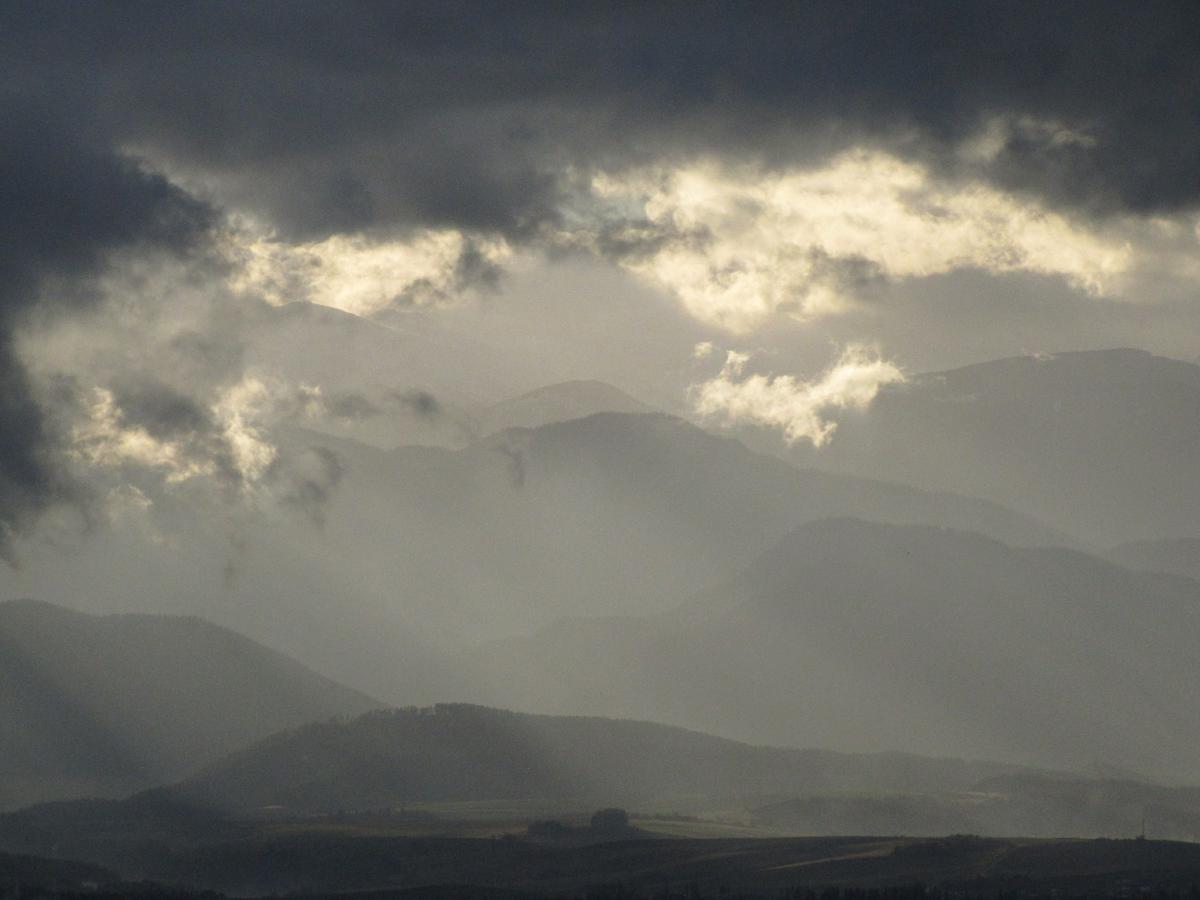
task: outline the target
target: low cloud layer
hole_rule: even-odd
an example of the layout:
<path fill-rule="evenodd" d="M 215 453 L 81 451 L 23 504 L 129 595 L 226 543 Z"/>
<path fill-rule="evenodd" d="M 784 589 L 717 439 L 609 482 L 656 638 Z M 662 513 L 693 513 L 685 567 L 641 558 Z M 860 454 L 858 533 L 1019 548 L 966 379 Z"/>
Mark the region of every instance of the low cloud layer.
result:
<path fill-rule="evenodd" d="M 838 410 L 866 410 L 883 385 L 905 381 L 905 376 L 897 366 L 863 346 L 851 345 L 844 349 L 837 360 L 818 379 L 803 381 L 789 375 L 746 374 L 749 355 L 731 350 L 718 376 L 694 386 L 694 403 L 697 414 L 730 424 L 745 422 L 779 429 L 789 445 L 805 439 L 820 448 L 831 439 L 838 425 L 826 415 Z"/>
<path fill-rule="evenodd" d="M 234 262 L 233 289 L 278 305 L 293 302 L 312 302 L 366 317 L 387 309 L 417 307 L 457 301 L 471 291 L 493 286 L 510 251 L 504 241 L 471 239 L 458 230 L 431 230 L 399 240 L 371 240 L 361 235 L 329 237 L 321 241 L 296 244 L 243 231 L 234 232 L 227 249 Z"/>
<path fill-rule="evenodd" d="M 619 207 L 640 206 L 644 213 L 641 236 L 659 236 L 644 252 L 617 256 L 621 263 L 673 291 L 696 317 L 734 331 L 748 331 L 779 310 L 807 319 L 837 313 L 865 299 L 874 281 L 926 277 L 968 267 L 994 273 L 1021 271 L 1060 276 L 1091 295 L 1114 291 L 1117 277 L 1130 267 L 1134 251 L 1127 240 L 1052 211 L 1035 201 L 1008 194 L 980 182 L 938 182 L 927 168 L 886 154 L 856 151 L 839 156 L 822 168 L 773 172 L 732 170 L 711 165 L 598 179 L 597 192 Z"/>

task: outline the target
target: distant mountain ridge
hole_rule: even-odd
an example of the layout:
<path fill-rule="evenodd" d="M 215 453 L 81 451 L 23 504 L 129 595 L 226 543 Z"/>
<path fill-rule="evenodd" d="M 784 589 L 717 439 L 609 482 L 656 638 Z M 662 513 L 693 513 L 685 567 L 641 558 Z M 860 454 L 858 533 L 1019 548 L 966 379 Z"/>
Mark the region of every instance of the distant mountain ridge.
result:
<path fill-rule="evenodd" d="M 414 446 L 388 450 L 294 425 L 276 427 L 269 437 L 286 459 L 311 463 L 317 480 L 295 482 L 269 527 L 241 527 L 232 542 L 219 504 L 193 505 L 182 491 L 165 493 L 146 514 L 148 525 L 174 537 L 174 544 L 156 544 L 139 529 L 106 528 L 71 558 L 50 559 L 24 573 L 8 573 L 23 595 L 54 597 L 89 583 L 92 604 L 125 596 L 195 612 L 285 651 L 333 678 L 392 704 L 427 703 L 443 698 L 474 699 L 468 674 L 445 655 L 476 639 L 525 633 L 563 616 L 629 615 L 668 609 L 748 563 L 800 523 L 833 515 L 944 525 L 985 533 L 1015 544 L 1062 543 L 1071 539 L 1037 521 L 992 502 L 793 466 L 665 414 L 600 413 L 533 429 L 508 429 L 459 450 Z"/>
<path fill-rule="evenodd" d="M 935 523 L 983 532 L 1020 545 L 1070 540 L 1034 520 L 990 502 L 816 470 L 799 471 L 783 461 L 751 452 L 739 442 L 710 434 L 678 418 L 660 414 L 599 413 L 584 418 L 494 434 L 459 451 L 407 446 L 385 455 L 371 448 L 330 443 L 344 459 L 346 474 L 331 505 L 324 533 L 331 542 L 353 533 L 351 552 L 404 562 L 398 580 L 414 607 L 414 628 L 424 619 L 453 614 L 478 635 L 516 633 L 562 615 L 624 614 L 636 610 L 665 609 L 750 560 L 799 523 L 833 515 L 852 515 L 887 521 Z M 425 615 L 421 603 L 433 604 Z"/>
<path fill-rule="evenodd" d="M 534 427 L 603 412 L 650 412 L 652 408 L 606 382 L 584 378 L 550 383 L 517 393 L 536 373 L 536 365 L 516 365 L 504 352 L 461 333 L 442 333 L 420 318 L 394 317 L 385 322 L 314 303 L 297 302 L 263 309 L 251 319 L 246 336 L 248 361 L 295 385 L 318 389 L 331 406 L 330 415 L 316 415 L 310 423 L 338 437 L 352 437 L 382 448 L 415 444 L 460 448 L 475 439 L 510 427 Z"/>
<path fill-rule="evenodd" d="M 599 413 L 648 413 L 656 411 L 652 407 L 636 399 L 612 385 L 597 380 L 574 380 L 548 385 L 493 405 L 478 413 L 478 430 L 483 436 L 511 428 L 530 428 L 582 418 Z"/>
<path fill-rule="evenodd" d="M 528 638 L 488 643 L 471 654 L 485 701 L 505 706 L 521 698 L 547 712 L 579 711 L 650 719 L 749 737 L 765 743 L 852 747 L 895 747 L 913 752 L 1004 759 L 1079 771 L 1101 764 L 1157 774 L 1181 781 L 1200 777 L 1191 748 L 1200 737 L 1200 714 L 1190 699 L 1190 686 L 1200 674 L 1200 654 L 1191 638 L 1200 631 L 1200 583 L 1169 574 L 1129 571 L 1099 558 L 1060 548 L 1015 548 L 976 534 L 916 525 L 893 525 L 843 519 L 803 524 L 731 579 L 699 594 L 677 612 L 656 616 L 567 621 Z"/>
<path fill-rule="evenodd" d="M 831 443 L 819 449 L 797 444 L 791 456 L 802 463 L 992 499 L 1027 513 L 1101 548 L 1124 541 L 1200 536 L 1200 404 L 1200 366 L 1128 348 L 1003 359 L 914 377 L 905 383 L 885 386 L 866 412 L 841 414 Z"/>
<path fill-rule="evenodd" d="M 194 618 L 134 614 L 92 616 L 42 602 L 23 600 L 0 602 L 0 805 L 10 806 L 58 796 L 120 793 L 179 776 L 247 743 L 285 727 L 336 715 L 356 714 L 379 705 L 370 698 L 316 674 L 299 663 L 232 632 Z"/>

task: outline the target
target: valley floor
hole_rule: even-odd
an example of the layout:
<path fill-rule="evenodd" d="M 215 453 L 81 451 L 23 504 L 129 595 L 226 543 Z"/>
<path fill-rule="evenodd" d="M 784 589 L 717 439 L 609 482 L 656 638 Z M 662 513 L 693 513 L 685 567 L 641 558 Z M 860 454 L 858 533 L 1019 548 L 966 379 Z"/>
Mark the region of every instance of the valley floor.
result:
<path fill-rule="evenodd" d="M 810 898 L 814 900 L 936 898 L 1009 898 L 1200 897 L 1200 844 L 1140 840 L 1059 840 L 991 839 L 962 836 L 933 839 L 866 837 L 723 839 L 636 838 L 584 844 L 531 840 L 513 835 L 503 838 L 375 837 L 352 830 L 289 831 L 270 828 L 244 834 L 240 839 L 177 848 L 168 857 L 160 857 L 153 882 L 119 881 L 119 876 L 79 864 L 39 860 L 38 879 L 25 879 L 10 865 L 3 896 L 202 896 L 268 896 L 390 898 L 545 900 L 552 898 Z"/>

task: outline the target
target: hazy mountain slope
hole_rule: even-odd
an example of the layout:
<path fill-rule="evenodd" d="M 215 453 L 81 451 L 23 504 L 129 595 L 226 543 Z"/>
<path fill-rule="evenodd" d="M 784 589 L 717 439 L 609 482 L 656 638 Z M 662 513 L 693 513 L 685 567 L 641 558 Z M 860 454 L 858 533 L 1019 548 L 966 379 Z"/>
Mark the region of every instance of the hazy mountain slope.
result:
<path fill-rule="evenodd" d="M 792 452 L 803 463 L 984 497 L 1030 513 L 1055 526 L 1103 547 L 1124 541 L 1200 535 L 1200 366 L 1125 349 L 1006 359 L 923 376 L 883 389 L 866 414 L 845 414 L 831 443 L 818 451 L 800 445 Z"/>
<path fill-rule="evenodd" d="M 653 723 L 599 718 L 538 716 L 468 705 L 441 704 L 431 708 L 371 712 L 353 721 L 314 724 L 273 736 L 206 769 L 171 791 L 176 799 L 234 809 L 280 805 L 298 811 L 380 808 L 414 802 L 537 799 L 632 803 L 689 796 L 767 795 L 805 790 L 907 790 L 964 789 L 980 780 L 1018 772 L 1018 768 L 994 763 L 919 758 L 897 754 L 862 755 L 757 747 Z"/>
<path fill-rule="evenodd" d="M 456 650 L 462 641 L 525 633 L 559 617 L 625 614 L 666 610 L 749 562 L 799 523 L 831 515 L 855 515 L 888 521 L 936 523 L 983 531 L 1017 543 L 1059 540 L 1057 533 L 993 503 L 794 467 L 668 416 L 606 413 L 534 429 L 504 431 L 459 452 L 412 446 L 385 453 L 363 445 L 296 431 L 281 437 L 289 447 L 323 446 L 336 453 L 344 474 L 324 509 L 320 531 L 260 530 L 239 565 L 236 590 L 254 598 L 278 592 L 281 577 L 298 583 L 284 599 L 290 615 L 253 624 L 254 636 L 288 634 L 281 646 L 339 679 L 395 703 L 476 698 L 468 671 L 413 647 L 414 640 Z M 313 571 L 307 582 L 293 575 Z"/>
<path fill-rule="evenodd" d="M 1059 534 L 994 503 L 795 467 L 668 416 L 607 413 L 530 430 L 507 430 L 460 451 L 414 446 L 389 451 L 293 426 L 273 433 L 286 457 L 313 463 L 314 482 L 276 485 L 287 496 L 275 515 L 230 522 L 230 509 L 187 493 L 186 486 L 159 495 L 152 510 L 137 512 L 85 542 L 75 556 L 44 557 L 21 572 L 0 572 L 8 596 L 69 597 L 107 609 L 155 609 L 201 615 L 295 656 L 334 678 L 395 704 L 476 698 L 462 666 L 444 666 L 442 650 L 476 639 L 524 633 L 562 616 L 634 614 L 665 610 L 746 565 L 799 523 L 835 514 L 890 521 L 934 523 L 985 532 L 1017 544 L 1060 540 Z M 78 598 L 78 584 L 88 584 L 87 598 Z"/>
<path fill-rule="evenodd" d="M 461 447 L 482 436 L 511 427 L 534 427 L 604 412 L 650 412 L 652 408 L 604 381 L 576 380 L 548 384 L 515 396 L 517 390 L 537 376 L 537 368 L 521 355 L 473 339 L 461 329 L 448 331 L 418 314 L 394 316 L 383 322 L 312 303 L 293 303 L 282 307 L 261 309 L 245 335 L 247 364 L 297 387 L 318 388 L 329 405 L 323 416 L 310 407 L 308 424 L 339 437 L 350 437 L 384 449 L 409 444 Z"/>
<path fill-rule="evenodd" d="M 384 449 L 410 443 L 460 447 L 469 442 L 478 431 L 471 410 L 494 401 L 506 393 L 505 364 L 482 347 L 453 345 L 417 329 L 389 326 L 320 304 L 294 303 L 281 307 L 262 307 L 243 334 L 245 361 L 250 370 L 280 380 L 292 390 L 319 391 L 325 408 L 310 403 L 305 411 L 308 424 L 337 436 L 354 438 Z M 471 360 L 469 364 L 445 366 L 446 359 Z"/>
<path fill-rule="evenodd" d="M 791 467 L 669 416 L 606 413 L 536 429 L 504 431 L 457 453 L 405 447 L 385 457 L 365 449 L 345 453 L 346 475 L 331 506 L 325 534 L 333 542 L 353 534 L 352 553 L 369 549 L 371 559 L 395 559 L 397 587 L 408 604 L 481 635 L 519 632 L 559 615 L 620 613 L 667 607 L 749 561 L 798 523 L 832 515 L 856 515 L 889 521 L 937 523 L 981 530 L 1015 542 L 1035 543 L 1060 537 L 1037 523 L 987 502 Z"/>
<path fill-rule="evenodd" d="M 199 619 L 147 615 L 91 616 L 32 600 L 0 603 L 0 757 L 0 803 L 11 805 L 54 796 L 119 789 L 175 777 L 278 729 L 329 716 L 357 713 L 377 705 L 370 698 L 328 680 L 291 659 Z"/>
<path fill-rule="evenodd" d="M 924 527 L 835 520 L 803 525 L 741 573 L 671 616 L 562 623 L 531 638 L 485 644 L 472 655 L 489 703 L 523 702 L 548 711 L 574 710 L 648 718 L 775 743 L 903 750 L 1005 759 L 1082 770 L 1099 763 L 1186 777 L 1200 777 L 1192 748 L 1200 737 L 1200 714 L 1190 697 L 1200 664 L 1193 638 L 1200 626 L 1200 584 L 1174 576 L 1132 571 L 1064 548 L 1017 549 L 977 535 Z"/>
<path fill-rule="evenodd" d="M 1200 538 L 1177 538 L 1154 541 L 1141 541 L 1122 544 L 1110 549 L 1105 555 L 1110 559 L 1129 568 L 1162 571 L 1200 580 Z"/>
<path fill-rule="evenodd" d="M 309 303 L 292 303 L 278 308 L 264 308 L 246 337 L 248 360 L 296 383 L 318 383 L 334 389 L 365 389 L 378 384 L 399 389 L 426 388 L 444 401 L 458 405 L 491 404 L 514 392 L 506 375 L 510 363 L 486 345 L 470 343 L 464 335 L 443 336 L 422 327 L 421 317 L 384 324 L 327 306 Z M 446 365 L 450 358 L 458 364 Z"/>
<path fill-rule="evenodd" d="M 612 385 L 595 380 L 579 380 L 549 385 L 493 405 L 477 414 L 479 433 L 485 435 L 511 428 L 534 428 L 549 424 L 585 417 L 603 412 L 636 413 L 653 412 L 652 407 L 635 399 Z"/>

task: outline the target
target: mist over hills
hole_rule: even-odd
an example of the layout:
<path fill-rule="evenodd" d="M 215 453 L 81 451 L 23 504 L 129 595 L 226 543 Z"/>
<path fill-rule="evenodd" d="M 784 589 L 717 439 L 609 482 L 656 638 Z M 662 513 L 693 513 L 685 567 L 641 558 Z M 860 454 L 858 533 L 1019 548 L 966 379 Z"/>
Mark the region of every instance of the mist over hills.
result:
<path fill-rule="evenodd" d="M 1194 585 L 1181 579 L 1129 571 L 1070 550 L 1015 548 L 1072 543 L 1072 537 L 989 500 L 792 465 L 664 414 L 606 412 L 532 428 L 509 428 L 457 449 L 414 445 L 389 450 L 297 425 L 281 425 L 271 436 L 287 451 L 333 453 L 340 476 L 321 499 L 319 521 L 278 524 L 251 532 L 228 562 L 220 513 L 200 505 L 164 504 L 160 513 L 178 538 L 167 549 L 132 529 L 99 537 L 55 572 L 41 571 L 43 596 L 87 571 L 99 598 L 127 589 L 128 603 L 203 612 L 392 704 L 457 699 L 548 711 L 635 716 L 767 743 L 986 757 L 1081 770 L 1098 763 L 1175 777 L 1196 771 L 1183 748 L 1200 733 L 1182 687 L 1195 675 L 1194 654 L 1180 636 L 1193 627 Z M 568 415 L 593 387 L 568 384 L 533 393 L 533 415 Z M 930 530 L 818 521 L 830 517 L 937 526 Z M 1102 715 L 1127 709 L 1128 728 L 1113 730 Z M 606 388 L 596 388 L 597 404 L 625 402 Z M 463 645 L 505 635 L 466 652 Z"/>
<path fill-rule="evenodd" d="M 263 307 L 244 340 L 251 362 L 294 383 L 316 384 L 329 391 L 356 390 L 384 387 L 399 390 L 429 390 L 440 402 L 459 407 L 490 405 L 518 392 L 513 360 L 502 351 L 477 342 L 462 333 L 444 334 L 424 326 L 420 315 L 385 323 L 318 303 L 296 302 L 277 307 Z M 447 358 L 469 358 L 469 365 L 447 366 Z"/>
<path fill-rule="evenodd" d="M 373 320 L 319 304 L 298 302 L 259 310 L 243 336 L 247 366 L 290 384 L 320 391 L 325 408 L 308 408 L 309 424 L 335 436 L 355 439 L 383 449 L 412 444 L 461 448 L 486 435 L 509 428 L 529 428 L 605 412 L 650 412 L 654 408 L 611 385 L 595 379 L 570 379 L 544 385 L 530 362 L 457 329 L 445 330 L 417 315 Z"/>
<path fill-rule="evenodd" d="M 157 3 L 0 0 L 0 896 L 225 891 L 239 897 L 360 895 L 634 898 L 1060 898 L 1200 895 L 1200 163 L 1200 1 L 592 3 L 319 0 Z"/>
<path fill-rule="evenodd" d="M 867 413 L 841 415 L 834 439 L 819 451 L 800 444 L 792 450 L 793 457 L 807 464 L 989 498 L 1025 512 L 1099 547 L 1135 540 L 1200 536 L 1200 383 L 1200 366 L 1130 348 L 1003 359 L 917 377 L 882 389 Z"/>
<path fill-rule="evenodd" d="M 52 596 L 87 570 L 98 599 L 124 592 L 129 604 L 207 614 L 389 703 L 427 703 L 447 698 L 560 713 L 592 713 L 655 720 L 762 743 L 987 758 L 1082 771 L 1101 765 L 1176 778 L 1200 777 L 1187 749 L 1200 733 L 1184 687 L 1196 676 L 1196 657 L 1182 636 L 1195 628 L 1196 586 L 1186 579 L 1126 569 L 1065 548 L 1074 537 L 991 500 L 790 464 L 662 413 L 607 411 L 555 421 L 597 407 L 643 405 L 604 384 L 558 384 L 494 406 L 496 423 L 547 421 L 534 427 L 507 428 L 461 446 L 406 446 L 387 450 L 315 423 L 278 425 L 271 439 L 290 454 L 330 453 L 338 473 L 311 516 L 250 531 L 230 561 L 220 509 L 165 501 L 155 514 L 173 542 L 154 542 L 135 529 L 111 530 L 31 585 Z M 1002 388 L 1019 422 L 1018 384 L 1035 395 L 1027 368 L 1054 362 L 1016 359 L 972 368 L 946 382 L 985 399 Z M 112 794 L 158 777 L 110 763 L 80 776 L 91 790 Z M 1118 354 L 1063 355 L 1067 383 L 1127 359 Z M 327 717 L 325 707 L 230 736 L 222 751 L 286 725 Z M 1149 355 L 1132 354 L 1133 386 L 1176 369 Z M 1178 545 L 1174 563 L 1138 562 L 1119 546 L 1109 556 L 1140 568 L 1187 572 L 1187 546 Z M 874 418 L 875 409 L 840 423 L 838 442 Z M 201 758 L 171 751 L 167 771 L 180 774 Z M 928 407 L 956 411 L 975 402 L 938 396 Z M 44 797 L 33 774 L 13 797 Z M 930 390 L 922 377 L 900 389 L 897 398 Z M 962 483 L 982 494 L 986 485 L 963 475 Z M 1113 709 L 1127 726 L 1111 728 Z M 348 317 L 354 334 L 368 325 Z"/>
<path fill-rule="evenodd" d="M 1200 663 L 1192 638 L 1200 624 L 1200 584 L 1174 575 L 1126 570 L 1098 558 L 1062 548 L 1015 548 L 979 535 L 922 526 L 899 526 L 846 519 L 804 524 L 738 574 L 668 615 L 561 622 L 530 638 L 489 643 L 474 653 L 489 702 L 534 704 L 548 711 L 576 710 L 657 720 L 769 742 L 847 748 L 874 747 L 1002 759 L 1085 771 L 1101 763 L 1181 779 L 1200 777 L 1191 748 L 1200 736 L 1200 719 L 1189 697 Z"/>
<path fill-rule="evenodd" d="M 603 413 L 581 419 L 494 434 L 461 450 L 410 446 L 388 451 L 297 425 L 278 425 L 271 437 L 285 455 L 311 465 L 314 474 L 284 498 L 286 518 L 249 515 L 234 520 L 228 508 L 195 491 L 148 493 L 152 507 L 135 506 L 63 555 L 51 543 L 30 547 L 30 564 L 0 577 L 10 596 L 72 596 L 74 604 L 99 610 L 152 610 L 205 616 L 393 704 L 471 696 L 455 655 L 465 642 L 524 633 L 562 616 L 624 615 L 667 609 L 746 564 L 797 524 L 833 514 L 944 525 L 980 531 L 1020 545 L 1068 540 L 1055 531 L 991 502 L 792 466 L 664 414 Z"/>
<path fill-rule="evenodd" d="M 832 515 L 856 515 L 888 521 L 936 523 L 980 531 L 1017 543 L 1041 543 L 1061 536 L 1035 521 L 985 501 L 793 467 L 666 415 L 603 413 L 567 422 L 500 432 L 457 452 L 405 447 L 384 455 L 367 448 L 336 445 L 347 471 L 325 521 L 325 540 L 375 561 L 387 560 L 416 629 L 422 618 L 470 635 L 516 633 L 561 615 L 606 615 L 667 608 L 745 563 L 799 523 Z"/>
<path fill-rule="evenodd" d="M 249 742 L 289 726 L 335 715 L 355 714 L 379 705 L 372 699 L 321 676 L 297 662 L 234 633 L 198 619 L 150 615 L 93 616 L 35 601 L 11 601 L 0 604 L 0 808 L 61 796 L 115 795 L 178 777 Z"/>

